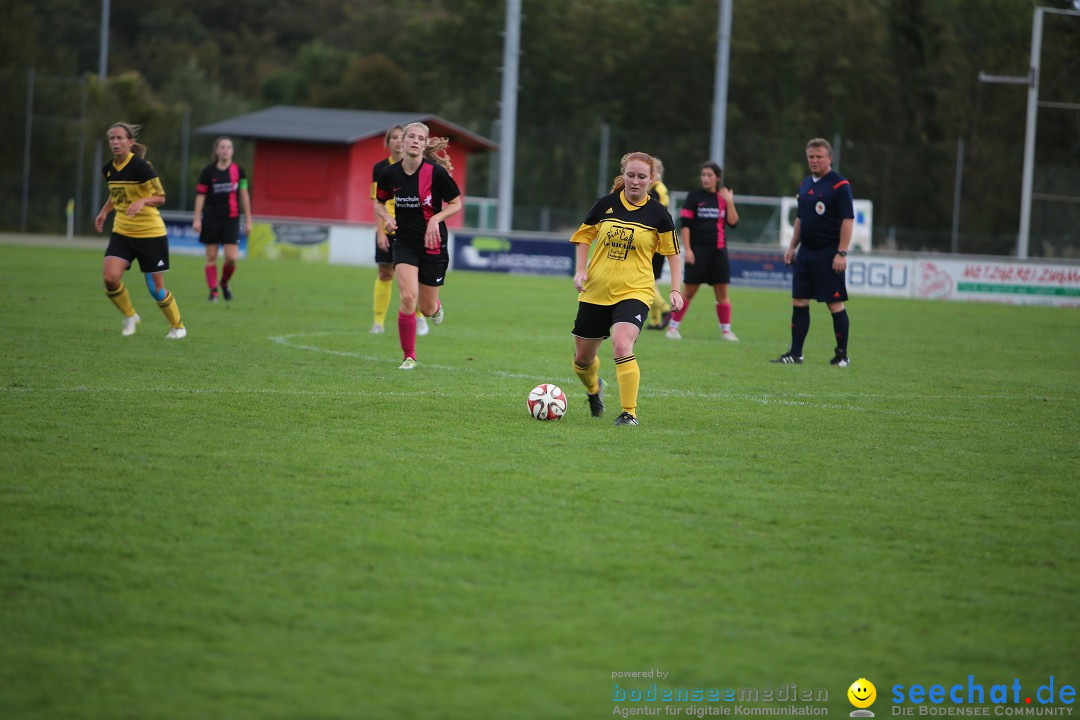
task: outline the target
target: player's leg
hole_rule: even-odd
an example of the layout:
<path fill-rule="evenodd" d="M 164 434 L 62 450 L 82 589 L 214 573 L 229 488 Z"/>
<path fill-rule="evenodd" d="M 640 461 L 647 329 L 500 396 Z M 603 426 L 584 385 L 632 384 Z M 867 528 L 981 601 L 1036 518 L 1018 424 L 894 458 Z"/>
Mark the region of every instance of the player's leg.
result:
<path fill-rule="evenodd" d="M 654 297 L 650 305 L 647 327 L 650 329 L 662 329 L 663 325 L 663 313 L 671 309 L 664 300 L 659 288 L 659 280 L 662 276 L 662 272 L 665 260 L 664 256 L 658 253 L 654 253 L 652 261 L 654 278 Z"/>
<path fill-rule="evenodd" d="M 738 341 L 738 337 L 733 332 L 731 328 L 731 306 L 729 294 L 729 283 L 719 283 L 714 286 L 714 291 L 716 299 L 716 312 L 722 335 L 722 339 L 730 341 Z"/>
<path fill-rule="evenodd" d="M 122 314 L 124 318 L 122 335 L 129 336 L 135 333 L 137 324 L 141 320 L 135 311 L 128 291 L 122 280 L 123 273 L 130 267 L 130 260 L 117 255 L 110 255 L 108 250 L 103 262 L 103 278 L 106 294 L 114 305 Z M 110 239 L 110 249 L 114 244 Z"/>
<path fill-rule="evenodd" d="M 398 321 L 399 341 L 403 354 L 404 361 L 401 368 L 408 369 L 415 365 L 416 353 L 416 314 L 419 294 L 418 265 L 400 262 L 394 268 L 396 282 L 399 293 L 399 306 Z"/>
<path fill-rule="evenodd" d="M 186 336 L 187 332 L 182 321 L 178 305 L 172 293 L 165 288 L 163 274 L 170 269 L 167 236 L 163 235 L 155 238 L 140 238 L 132 240 L 141 270 L 144 274 L 148 291 L 154 298 L 170 326 L 169 333 L 165 336 L 169 339 L 180 339 Z"/>
<path fill-rule="evenodd" d="M 611 334 L 622 412 L 615 421 L 615 425 L 637 425 L 637 404 L 640 381 L 640 371 L 633 349 L 641 330 L 640 318 L 644 316 L 646 308 L 640 300 L 623 300 L 615 306 Z"/>
<path fill-rule="evenodd" d="M 211 228 L 204 225 L 204 229 L 199 241 L 203 243 L 203 237 L 207 238 L 204 244 L 205 250 L 205 262 L 204 271 L 209 292 L 208 300 L 213 303 L 218 301 L 219 286 L 217 261 L 219 249 L 216 240 L 212 241 L 209 236 Z"/>
<path fill-rule="evenodd" d="M 731 305 L 729 295 L 730 279 L 730 263 L 727 249 L 718 251 L 715 255 L 714 281 L 713 286 L 716 299 L 716 312 L 722 335 L 722 339 L 729 341 L 738 341 L 738 337 L 731 331 Z"/>
<path fill-rule="evenodd" d="M 170 329 L 166 336 L 167 339 L 182 339 L 188 334 L 182 321 L 178 305 L 173 294 L 164 287 L 163 271 L 162 272 L 144 273 L 148 290 L 157 303 L 170 326 Z"/>
<path fill-rule="evenodd" d="M 604 381 L 599 375 L 601 363 L 597 353 L 604 338 L 608 335 L 611 322 L 611 307 L 579 302 L 577 315 L 572 333 L 575 337 L 575 351 L 573 369 L 586 390 L 591 416 L 600 418 L 604 411 Z"/>
<path fill-rule="evenodd" d="M 394 275 L 393 265 L 388 262 L 377 264 L 377 274 L 374 285 L 373 296 L 373 325 L 370 332 L 374 334 L 379 334 L 384 332 L 386 317 L 391 300 L 392 294 Z"/>
<path fill-rule="evenodd" d="M 222 270 L 221 285 L 220 285 L 223 297 L 227 301 L 232 301 L 233 295 L 230 286 L 231 280 L 236 270 L 239 253 L 238 244 L 233 237 L 233 242 L 226 242 L 223 244 L 225 259 Z"/>

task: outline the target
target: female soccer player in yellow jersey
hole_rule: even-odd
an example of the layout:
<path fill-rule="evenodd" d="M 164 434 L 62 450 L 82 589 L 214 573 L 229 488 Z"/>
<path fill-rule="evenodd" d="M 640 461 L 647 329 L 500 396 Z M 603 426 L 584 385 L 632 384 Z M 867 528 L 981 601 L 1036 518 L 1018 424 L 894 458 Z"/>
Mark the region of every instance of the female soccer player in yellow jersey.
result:
<path fill-rule="evenodd" d="M 603 340 L 611 336 L 622 410 L 614 425 L 637 425 L 637 401 L 640 373 L 633 349 L 655 294 L 652 259 L 655 252 L 668 257 L 673 288 L 669 296 L 672 307 L 678 311 L 684 304 L 680 290 L 683 268 L 679 241 L 668 209 L 647 194 L 654 174 L 653 158 L 642 152 L 632 152 L 621 158 L 621 175 L 615 178 L 611 193 L 598 199 L 570 241 L 576 244 L 575 287 L 580 292 L 578 312 L 572 333 L 575 337 L 574 369 L 587 391 L 591 414 L 596 417 L 602 416 L 604 382 L 599 376 L 600 363 L 597 353 Z"/>
<path fill-rule="evenodd" d="M 136 257 L 145 276 L 148 289 L 170 324 L 167 339 L 183 339 L 187 333 L 174 297 L 164 286 L 163 273 L 169 269 L 168 242 L 164 223 L 157 208 L 165 202 L 165 191 L 151 164 L 145 160 L 146 146 L 136 141 L 140 126 L 119 122 L 109 128 L 107 138 L 114 159 L 101 170 L 109 187 L 109 197 L 95 219 L 96 231 L 102 232 L 109 213 L 115 210 L 113 226 L 103 263 L 103 276 L 107 295 L 124 316 L 122 336 L 134 335 L 139 319 L 121 277 Z"/>

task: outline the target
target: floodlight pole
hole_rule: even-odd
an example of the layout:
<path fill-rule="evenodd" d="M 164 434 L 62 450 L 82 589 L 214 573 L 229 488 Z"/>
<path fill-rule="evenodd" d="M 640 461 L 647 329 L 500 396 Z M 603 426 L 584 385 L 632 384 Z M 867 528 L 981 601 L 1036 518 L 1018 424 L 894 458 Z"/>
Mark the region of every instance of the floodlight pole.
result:
<path fill-rule="evenodd" d="M 1039 76 L 1043 23 L 1043 17 L 1046 12 L 1070 16 L 1080 16 L 1080 11 L 1075 11 L 1042 7 L 1035 7 L 1033 16 L 1029 71 L 1027 76 L 997 76 L 980 72 L 979 81 L 990 83 L 1023 84 L 1028 86 L 1028 93 L 1022 178 L 1020 223 L 1018 232 L 1016 252 L 1018 258 L 1027 259 L 1029 249 L 1031 206 L 1033 187 L 1034 157 L 1037 121 Z"/>
<path fill-rule="evenodd" d="M 507 11 L 504 37 L 500 121 L 499 176 L 496 227 L 499 232 L 509 232 L 511 228 L 513 213 L 514 176 L 516 147 L 517 99 L 519 67 L 521 11 L 521 0 L 507 0 Z"/>
<path fill-rule="evenodd" d="M 713 119 L 711 137 L 710 158 L 723 168 L 726 134 L 726 110 L 727 104 L 730 46 L 733 0 L 719 0 L 717 43 L 715 65 Z"/>
<path fill-rule="evenodd" d="M 1028 258 L 1031 209 L 1031 199 L 1033 187 L 1033 173 L 1038 101 L 1039 70 L 1044 8 L 1036 7 L 1034 11 L 1030 57 L 1028 96 L 1022 182 L 1020 223 L 1017 242 L 1017 258 L 1024 259 Z"/>
<path fill-rule="evenodd" d="M 107 76 L 109 44 L 110 0 L 103 0 L 100 31 L 99 62 L 98 77 L 103 89 Z M 100 203 L 101 184 L 102 150 L 102 142 L 98 134 L 98 139 L 94 144 L 95 149 L 93 170 L 92 195 L 89 212 L 95 216 Z"/>

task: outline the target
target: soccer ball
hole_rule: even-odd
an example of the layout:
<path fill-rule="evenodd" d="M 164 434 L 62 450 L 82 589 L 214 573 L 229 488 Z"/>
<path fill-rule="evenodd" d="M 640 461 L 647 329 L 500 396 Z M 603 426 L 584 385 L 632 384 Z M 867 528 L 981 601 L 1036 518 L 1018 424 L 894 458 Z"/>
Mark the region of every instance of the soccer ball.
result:
<path fill-rule="evenodd" d="M 535 420 L 559 420 L 567 410 L 567 400 L 563 391 L 557 385 L 546 383 L 537 386 L 528 395 L 528 406 L 530 414 Z"/>

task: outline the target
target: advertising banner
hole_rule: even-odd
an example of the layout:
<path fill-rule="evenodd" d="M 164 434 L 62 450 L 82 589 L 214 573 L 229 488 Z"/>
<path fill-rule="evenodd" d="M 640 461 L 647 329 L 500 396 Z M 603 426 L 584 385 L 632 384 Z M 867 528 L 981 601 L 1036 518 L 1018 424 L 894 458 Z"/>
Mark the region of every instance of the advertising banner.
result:
<path fill-rule="evenodd" d="M 454 269 L 520 274 L 573 276 L 575 253 L 574 245 L 565 238 L 560 239 L 520 236 L 475 235 L 455 233 L 451 247 L 451 262 Z"/>
<path fill-rule="evenodd" d="M 1040 264 L 1027 264 L 982 260 L 934 260 L 915 260 L 915 297 L 942 300 L 956 300 L 1080 307 L 1080 266 Z"/>
<path fill-rule="evenodd" d="M 914 293 L 914 265 L 912 260 L 875 256 L 849 255 L 847 259 L 846 283 L 849 295 L 870 295 L 900 297 L 911 297 Z"/>
<path fill-rule="evenodd" d="M 792 285 L 792 270 L 784 265 L 782 252 L 770 251 L 745 251 L 732 248 L 729 253 L 731 276 L 731 285 L 739 287 L 748 287 L 790 290 Z"/>
<path fill-rule="evenodd" d="M 199 234 L 195 232 L 192 225 L 191 213 L 187 213 L 184 217 L 173 217 L 162 213 L 168 239 L 170 253 L 204 255 L 204 247 L 199 241 Z M 241 231 L 238 242 L 239 256 L 244 259 L 247 255 L 247 236 Z"/>

